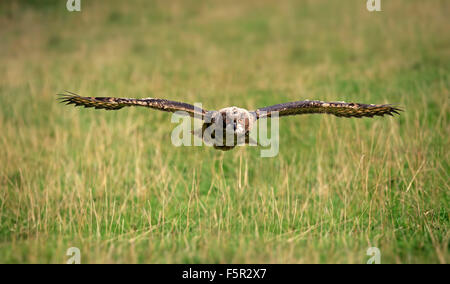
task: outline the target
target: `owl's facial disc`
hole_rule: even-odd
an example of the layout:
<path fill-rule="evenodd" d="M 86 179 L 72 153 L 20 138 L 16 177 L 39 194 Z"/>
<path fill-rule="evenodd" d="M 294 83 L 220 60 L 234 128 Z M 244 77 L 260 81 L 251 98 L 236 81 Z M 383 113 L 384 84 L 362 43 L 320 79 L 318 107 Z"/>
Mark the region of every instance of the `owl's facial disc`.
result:
<path fill-rule="evenodd" d="M 221 117 L 220 117 L 223 124 L 224 130 L 228 132 L 232 131 L 234 135 L 240 136 L 241 135 L 245 135 L 250 129 L 250 125 L 251 117 L 250 113 L 246 110 L 241 108 L 234 107 L 225 108 L 220 110 Z"/>

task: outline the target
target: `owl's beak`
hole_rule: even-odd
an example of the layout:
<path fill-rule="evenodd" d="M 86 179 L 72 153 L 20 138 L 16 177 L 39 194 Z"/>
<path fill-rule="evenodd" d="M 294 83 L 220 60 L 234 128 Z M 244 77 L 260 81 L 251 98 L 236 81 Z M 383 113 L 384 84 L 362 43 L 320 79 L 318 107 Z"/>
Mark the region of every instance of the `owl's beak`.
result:
<path fill-rule="evenodd" d="M 235 134 L 239 135 L 243 135 L 245 132 L 245 130 L 243 126 L 238 124 L 236 125 L 235 126 Z"/>

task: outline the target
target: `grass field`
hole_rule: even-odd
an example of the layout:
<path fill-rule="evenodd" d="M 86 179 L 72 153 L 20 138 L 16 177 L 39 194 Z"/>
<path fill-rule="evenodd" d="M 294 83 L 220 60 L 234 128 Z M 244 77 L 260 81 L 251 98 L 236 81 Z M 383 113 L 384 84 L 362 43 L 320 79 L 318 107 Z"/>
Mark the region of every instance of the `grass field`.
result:
<path fill-rule="evenodd" d="M 450 226 L 449 101 L 450 75 L 450 2 L 413 0 L 382 1 L 382 12 L 367 12 L 365 0 L 315 1 L 135 1 L 82 1 L 82 12 L 68 13 L 64 1 L 24 1 L 0 2 L 0 263 L 66 263 L 68 247 L 79 247 L 82 263 L 367 263 L 366 248 L 379 247 L 382 263 L 449 263 Z M 57 103 L 55 93 L 68 90 L 87 96 L 157 97 L 202 104 L 211 110 L 233 105 L 251 109 L 281 102 L 311 99 L 397 104 L 405 110 L 401 116 L 369 119 L 346 119 L 320 115 L 290 117 L 280 120 L 280 152 L 275 158 L 260 158 L 260 149 L 250 146 L 223 153 L 207 147 L 174 147 L 169 140 L 174 126 L 167 113 L 131 108 L 113 112 L 67 107 Z"/>

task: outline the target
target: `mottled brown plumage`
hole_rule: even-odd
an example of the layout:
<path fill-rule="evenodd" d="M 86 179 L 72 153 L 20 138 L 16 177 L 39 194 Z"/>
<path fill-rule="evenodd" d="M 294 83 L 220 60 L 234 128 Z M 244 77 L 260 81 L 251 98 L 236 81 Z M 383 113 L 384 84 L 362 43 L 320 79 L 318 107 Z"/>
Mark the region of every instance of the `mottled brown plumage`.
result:
<path fill-rule="evenodd" d="M 186 112 L 192 117 L 195 115 L 202 117 L 205 115 L 206 111 L 190 104 L 179 102 L 155 98 L 145 98 L 141 99 L 127 98 L 103 97 L 83 97 L 67 91 L 67 94 L 59 94 L 61 102 L 68 105 L 73 104 L 76 106 L 83 106 L 86 108 L 94 107 L 95 109 L 116 110 L 129 106 L 141 106 L 155 109 L 170 112 L 182 111 Z"/>
<path fill-rule="evenodd" d="M 331 114 L 340 117 L 369 117 L 399 114 L 400 109 L 394 106 L 387 104 L 370 104 L 335 102 L 309 101 L 310 100 L 291 102 L 260 108 L 254 111 L 250 111 L 236 107 L 232 107 L 224 108 L 218 111 L 208 111 L 190 104 L 162 99 L 154 98 L 135 99 L 131 98 L 97 97 L 83 97 L 73 93 L 69 92 L 66 94 L 60 94 L 61 101 L 67 104 L 73 104 L 76 106 L 92 107 L 97 109 L 116 110 L 129 106 L 141 106 L 169 112 L 179 112 L 186 113 L 192 117 L 199 118 L 204 121 L 201 133 L 193 132 L 197 135 L 201 136 L 206 141 L 205 136 L 209 135 L 210 139 L 214 139 L 213 144 L 216 149 L 223 150 L 230 150 L 240 143 L 238 137 L 244 137 L 243 142 L 247 144 L 250 142 L 249 133 L 257 120 L 261 118 L 271 118 L 276 112 L 280 117 L 284 116 L 304 114 L 321 113 Z M 233 135 L 235 144 L 225 146 L 225 137 L 228 135 Z"/>
<path fill-rule="evenodd" d="M 280 116 L 284 116 L 304 114 L 315 113 L 321 113 L 332 114 L 339 117 L 355 117 L 359 118 L 364 117 L 382 116 L 387 115 L 399 114 L 400 109 L 391 105 L 383 104 L 379 105 L 355 103 L 334 102 L 311 101 L 307 100 L 274 105 L 258 109 L 255 111 L 257 118 L 266 117 L 270 117 L 272 112 L 278 112 Z"/>

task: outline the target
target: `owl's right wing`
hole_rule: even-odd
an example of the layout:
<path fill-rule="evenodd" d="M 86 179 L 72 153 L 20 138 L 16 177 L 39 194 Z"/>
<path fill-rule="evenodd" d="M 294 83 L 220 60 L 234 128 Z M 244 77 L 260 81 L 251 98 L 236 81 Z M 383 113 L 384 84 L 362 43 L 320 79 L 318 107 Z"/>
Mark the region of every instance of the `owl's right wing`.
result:
<path fill-rule="evenodd" d="M 187 103 L 167 100 L 166 99 L 152 98 L 145 98 L 141 99 L 129 98 L 103 97 L 83 97 L 67 91 L 67 94 L 59 94 L 62 103 L 73 104 L 76 106 L 83 106 L 86 108 L 94 107 L 95 109 L 116 110 L 126 107 L 133 106 L 141 106 L 168 112 L 176 112 L 178 111 L 187 113 L 189 116 L 203 119 L 208 112 L 207 110 L 198 107 Z"/>

